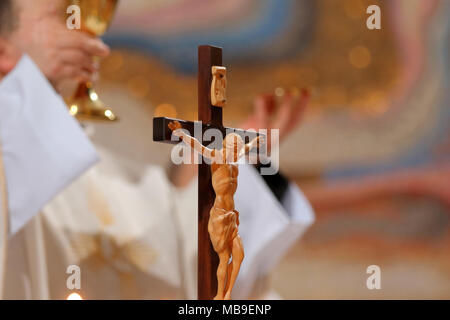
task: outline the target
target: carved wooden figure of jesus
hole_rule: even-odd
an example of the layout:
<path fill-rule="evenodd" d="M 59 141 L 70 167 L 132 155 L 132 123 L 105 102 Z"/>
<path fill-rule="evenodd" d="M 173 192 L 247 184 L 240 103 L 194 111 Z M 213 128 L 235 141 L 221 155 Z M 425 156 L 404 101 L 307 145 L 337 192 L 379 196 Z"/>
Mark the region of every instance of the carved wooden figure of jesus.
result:
<path fill-rule="evenodd" d="M 210 149 L 204 146 L 196 139 L 181 130 L 181 125 L 178 121 L 174 121 L 168 124 L 174 135 L 182 138 L 183 142 L 190 146 L 205 157 L 211 160 L 212 185 L 216 195 L 213 206 L 210 211 L 208 230 L 213 247 L 218 255 L 220 260 L 217 272 L 218 290 L 214 300 L 230 300 L 232 290 L 239 272 L 244 256 L 244 251 L 241 239 L 238 233 L 239 219 L 239 213 L 235 208 L 234 197 L 237 187 L 238 168 L 237 161 L 255 147 L 259 147 L 263 142 L 261 136 L 257 137 L 247 144 L 245 144 L 241 136 L 235 133 L 228 134 L 223 141 L 223 148 L 219 150 L 215 149 Z"/>

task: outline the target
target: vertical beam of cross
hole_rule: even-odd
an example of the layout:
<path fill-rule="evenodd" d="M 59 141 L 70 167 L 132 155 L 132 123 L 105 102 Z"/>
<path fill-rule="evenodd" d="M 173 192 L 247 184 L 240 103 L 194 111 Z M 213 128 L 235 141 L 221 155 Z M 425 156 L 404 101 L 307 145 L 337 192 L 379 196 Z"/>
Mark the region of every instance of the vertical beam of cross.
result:
<path fill-rule="evenodd" d="M 216 271 L 218 266 L 219 260 L 215 252 L 209 239 L 208 227 L 209 213 L 214 203 L 215 195 L 211 182 L 211 171 L 210 166 L 203 161 L 198 168 L 198 269 L 198 300 L 204 300 L 211 299 L 216 295 L 217 285 Z M 211 106 L 211 95 L 212 73 L 211 71 L 213 66 L 222 66 L 222 49 L 211 46 L 200 46 L 198 52 L 198 120 L 205 124 L 210 124 L 216 127 L 223 127 L 222 108 Z"/>

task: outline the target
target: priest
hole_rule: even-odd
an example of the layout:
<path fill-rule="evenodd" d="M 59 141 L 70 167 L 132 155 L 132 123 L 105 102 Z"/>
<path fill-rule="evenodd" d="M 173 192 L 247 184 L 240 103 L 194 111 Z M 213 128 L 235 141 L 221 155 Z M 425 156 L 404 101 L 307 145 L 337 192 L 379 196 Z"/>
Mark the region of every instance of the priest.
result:
<path fill-rule="evenodd" d="M 196 264 L 197 232 L 196 186 L 189 169 L 179 169 L 170 182 L 163 168 L 149 163 L 136 165 L 130 155 L 119 159 L 113 151 L 92 143 L 77 123 L 68 114 L 64 103 L 55 90 L 67 76 L 85 80 L 95 74 L 96 66 L 90 63 L 92 55 L 103 56 L 109 51 L 103 44 L 76 31 L 67 31 L 45 1 L 15 0 L 16 7 L 8 6 L 9 2 L 1 1 L 0 14 L 10 17 L 14 11 L 19 16 L 18 25 L 4 23 L 9 19 L 0 19 L 2 34 L 0 45 L 0 70 L 4 76 L 0 83 L 0 137 L 2 149 L 3 173 L 1 181 L 2 255 L 0 263 L 6 276 L 2 284 L 4 298 L 61 299 L 77 288 L 84 298 L 101 299 L 131 298 L 135 299 L 196 298 Z M 281 175 L 261 177 L 255 167 L 245 165 L 240 168 L 239 186 L 235 201 L 241 212 L 241 233 L 246 253 L 233 298 L 262 298 L 268 296 L 267 275 L 284 253 L 313 221 L 314 217 L 310 206 L 298 188 Z M 246 124 L 254 128 L 280 128 L 282 138 L 298 124 L 307 99 L 306 95 L 299 100 L 286 98 L 274 123 L 269 120 L 268 99 L 258 98 L 255 104 L 255 114 Z M 82 269 L 81 288 L 67 287 L 68 267 L 78 265 Z M 138 168 L 138 179 L 132 179 L 122 163 Z"/>
<path fill-rule="evenodd" d="M 23 1 L 1 0 L 0 5 L 0 159 L 1 163 L 0 170 L 0 291 L 4 275 L 4 265 L 8 235 L 13 236 L 30 221 L 49 200 L 98 160 L 95 149 L 74 119 L 67 115 L 67 110 L 61 98 L 54 90 L 65 80 L 74 77 L 82 80 L 89 80 L 95 73 L 96 67 L 92 62 L 92 56 L 106 56 L 110 50 L 101 41 L 80 33 L 71 32 L 61 26 L 56 14 L 56 7 L 37 10 L 37 2 Z M 26 5 L 28 10 L 21 10 Z"/>

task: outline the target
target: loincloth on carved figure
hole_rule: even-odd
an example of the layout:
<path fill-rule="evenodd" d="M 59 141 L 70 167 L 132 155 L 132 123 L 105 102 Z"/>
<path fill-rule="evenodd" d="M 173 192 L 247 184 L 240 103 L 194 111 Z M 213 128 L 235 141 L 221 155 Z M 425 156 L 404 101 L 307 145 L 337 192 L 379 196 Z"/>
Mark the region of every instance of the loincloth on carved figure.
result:
<path fill-rule="evenodd" d="M 238 234 L 239 218 L 239 213 L 237 210 L 229 211 L 215 207 L 210 210 L 210 215 L 208 225 L 208 230 L 210 237 L 212 243 L 215 251 L 219 253 L 227 249 L 231 251 L 233 241 Z"/>

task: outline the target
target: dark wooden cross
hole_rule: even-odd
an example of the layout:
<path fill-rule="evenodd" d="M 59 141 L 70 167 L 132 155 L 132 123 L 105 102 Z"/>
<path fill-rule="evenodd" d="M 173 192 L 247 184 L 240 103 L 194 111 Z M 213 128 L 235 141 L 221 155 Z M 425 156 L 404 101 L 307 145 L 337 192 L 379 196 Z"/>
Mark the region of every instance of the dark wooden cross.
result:
<path fill-rule="evenodd" d="M 212 187 L 211 178 L 211 170 L 209 165 L 202 161 L 198 168 L 198 300 L 210 300 L 217 294 L 217 281 L 216 274 L 219 261 L 218 257 L 213 248 L 209 237 L 208 228 L 209 214 L 215 199 L 215 193 Z M 209 46 L 200 46 L 198 50 L 198 120 L 202 122 L 202 128 L 203 134 L 207 129 L 214 128 L 220 130 L 223 136 L 231 130 L 240 135 L 244 138 L 246 143 L 258 135 L 254 132 L 247 132 L 243 130 L 228 128 L 223 126 L 222 115 L 222 108 L 211 105 L 212 66 L 222 66 L 222 49 L 217 47 Z M 168 126 L 169 123 L 175 120 L 179 121 L 183 129 L 188 130 L 193 137 L 194 135 L 194 122 L 180 120 L 163 117 L 158 117 L 153 120 L 153 141 L 169 143 L 180 143 L 171 139 L 172 133 Z M 202 140 L 203 145 L 207 145 L 214 141 L 206 141 Z"/>

